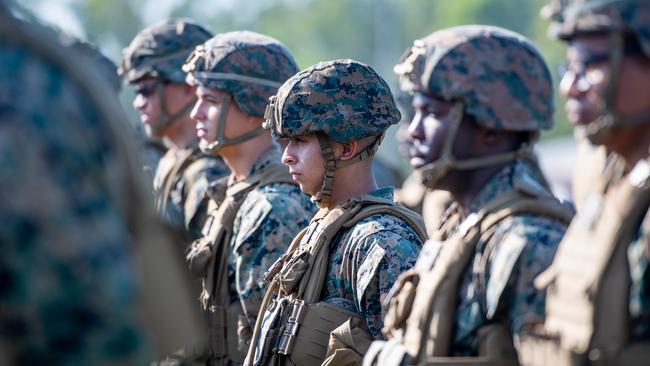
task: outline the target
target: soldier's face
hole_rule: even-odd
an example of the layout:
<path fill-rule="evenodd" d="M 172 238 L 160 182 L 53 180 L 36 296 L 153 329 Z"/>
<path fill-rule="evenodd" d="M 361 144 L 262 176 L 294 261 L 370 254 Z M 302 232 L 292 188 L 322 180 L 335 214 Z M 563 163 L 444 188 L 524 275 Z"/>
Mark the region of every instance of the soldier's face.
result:
<path fill-rule="evenodd" d="M 146 132 L 150 136 L 161 138 L 165 136 L 167 126 L 165 125 L 166 121 L 162 119 L 163 106 L 161 104 L 161 98 L 165 105 L 167 115 L 174 115 L 183 108 L 194 98 L 194 88 L 184 84 L 167 84 L 157 79 L 151 78 L 147 78 L 134 83 L 136 96 L 133 102 L 133 106 L 139 113 Z"/>
<path fill-rule="evenodd" d="M 568 121 L 575 125 L 585 125 L 593 121 L 605 112 L 605 92 L 609 78 L 609 65 L 608 61 L 609 53 L 607 37 L 603 36 L 579 37 L 572 42 L 567 51 L 567 66 L 559 85 L 559 91 L 567 100 L 565 105 Z"/>
<path fill-rule="evenodd" d="M 606 112 L 606 95 L 610 80 L 610 64 L 609 59 L 610 42 L 607 35 L 581 36 L 572 41 L 567 51 L 568 69 L 561 81 L 560 91 L 567 99 L 566 108 L 569 121 L 576 125 L 584 125 L 590 123 Z M 614 95 L 612 108 L 615 115 L 624 119 L 647 113 L 650 109 L 650 61 L 638 52 L 625 51 L 618 75 L 618 81 L 614 88 Z M 638 141 L 639 131 L 644 125 L 637 125 L 632 127 L 614 128 L 603 141 L 603 145 L 609 150 L 624 154 Z"/>
<path fill-rule="evenodd" d="M 325 171 L 325 164 L 320 151 L 320 146 L 316 134 L 300 136 L 290 138 L 282 157 L 282 162 L 289 167 L 290 172 L 294 181 L 299 184 L 301 191 L 312 196 L 319 192 L 323 183 Z"/>
<path fill-rule="evenodd" d="M 415 115 L 408 128 L 408 132 L 412 142 L 411 146 L 409 150 L 410 163 L 413 168 L 417 168 L 437 160 L 440 158 L 444 141 L 449 125 L 449 114 L 453 105 L 452 103 L 421 93 L 415 93 L 412 104 L 415 111 Z"/>
<path fill-rule="evenodd" d="M 242 112 L 232 100 L 226 111 L 223 105 L 224 97 L 227 94 L 223 91 L 203 86 L 198 86 L 196 92 L 198 99 L 189 116 L 196 122 L 196 132 L 201 144 L 209 144 L 213 142 L 218 138 L 217 133 L 218 126 L 222 113 L 227 113 L 226 117 L 224 134 L 226 138 L 234 138 L 250 130 L 250 123 L 246 123 L 249 117 Z"/>
<path fill-rule="evenodd" d="M 566 108 L 569 121 L 575 124 L 587 124 L 602 114 L 605 110 L 605 94 L 610 78 L 610 67 L 609 59 L 610 43 L 607 35 L 581 36 L 572 41 L 567 51 L 568 68 L 560 83 L 560 91 L 567 99 Z M 625 54 L 619 71 L 617 85 L 615 86 L 614 111 L 618 116 L 625 117 L 632 116 L 645 111 L 649 107 L 650 102 L 647 96 L 650 89 L 648 82 L 650 75 L 650 62 L 639 53 Z"/>

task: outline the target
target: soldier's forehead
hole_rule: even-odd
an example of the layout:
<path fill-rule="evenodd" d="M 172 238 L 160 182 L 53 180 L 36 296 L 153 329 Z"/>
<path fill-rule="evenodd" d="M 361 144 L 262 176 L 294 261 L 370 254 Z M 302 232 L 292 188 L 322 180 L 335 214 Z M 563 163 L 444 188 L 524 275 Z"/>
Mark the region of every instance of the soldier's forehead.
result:
<path fill-rule="evenodd" d="M 570 43 L 567 49 L 567 55 L 572 56 L 578 56 L 582 54 L 591 54 L 595 52 L 608 52 L 610 47 L 608 35 L 604 34 L 594 34 L 592 35 L 587 35 L 575 37 Z"/>
<path fill-rule="evenodd" d="M 204 85 L 198 85 L 197 90 L 198 95 L 207 96 L 222 96 L 227 93 L 226 92 L 222 90 L 214 88 L 209 87 Z"/>

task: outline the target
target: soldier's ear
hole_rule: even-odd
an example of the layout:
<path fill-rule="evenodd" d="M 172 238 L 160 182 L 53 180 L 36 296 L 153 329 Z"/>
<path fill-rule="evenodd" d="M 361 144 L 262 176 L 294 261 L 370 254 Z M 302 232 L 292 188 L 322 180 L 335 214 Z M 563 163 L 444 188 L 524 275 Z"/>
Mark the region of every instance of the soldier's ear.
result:
<path fill-rule="evenodd" d="M 339 149 L 337 158 L 343 161 L 348 160 L 354 157 L 358 154 L 359 148 L 359 141 L 354 141 L 346 143 L 338 143 Z"/>

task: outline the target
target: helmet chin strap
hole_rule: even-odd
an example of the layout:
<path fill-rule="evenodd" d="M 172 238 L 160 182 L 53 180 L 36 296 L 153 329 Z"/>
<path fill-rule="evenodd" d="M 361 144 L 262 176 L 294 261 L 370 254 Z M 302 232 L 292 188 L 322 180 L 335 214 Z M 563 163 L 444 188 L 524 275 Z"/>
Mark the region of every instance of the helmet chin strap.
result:
<path fill-rule="evenodd" d="M 325 162 L 325 174 L 322 186 L 319 192 L 318 192 L 310 199 L 317 204 L 320 208 L 324 208 L 328 207 L 331 201 L 331 197 L 333 190 L 334 179 L 336 170 L 365 160 L 375 155 L 383 139 L 384 134 L 379 135 L 374 142 L 360 153 L 348 160 L 340 160 L 335 157 L 333 149 L 328 137 L 322 132 L 317 132 L 316 134 L 319 142 L 321 155 Z"/>
<path fill-rule="evenodd" d="M 514 151 L 461 160 L 457 160 L 453 155 L 453 148 L 463 116 L 463 106 L 462 102 L 455 102 L 450 112 L 450 124 L 448 132 L 445 138 L 442 153 L 440 158 L 415 170 L 415 172 L 424 186 L 435 189 L 439 181 L 451 170 L 468 170 L 512 161 L 532 155 L 532 143 L 533 138 L 527 143 L 523 143 L 520 148 Z"/>
<path fill-rule="evenodd" d="M 241 143 L 250 139 L 264 132 L 264 128 L 260 125 L 255 129 L 233 138 L 229 138 L 225 137 L 225 129 L 227 116 L 232 102 L 232 95 L 225 93 L 222 98 L 219 119 L 216 127 L 217 129 L 217 135 L 214 142 L 206 144 L 201 143 L 200 146 L 201 151 L 207 154 L 215 156 L 219 154 L 219 152 L 223 146 L 233 145 Z"/>
<path fill-rule="evenodd" d="M 160 108 L 161 112 L 159 117 L 155 124 L 151 124 L 152 128 L 157 134 L 161 134 L 170 126 L 181 119 L 181 117 L 188 115 L 191 111 L 197 100 L 197 98 L 193 98 L 178 111 L 172 114 L 169 113 L 165 100 L 164 95 L 164 86 L 162 82 L 157 84 L 156 88 L 156 92 L 158 95 Z"/>
<path fill-rule="evenodd" d="M 588 138 L 591 143 L 599 145 L 604 143 L 614 129 L 633 127 L 650 121 L 650 109 L 646 111 L 630 117 L 619 117 L 615 111 L 615 105 L 618 87 L 624 54 L 624 31 L 610 32 L 609 41 L 610 55 L 609 59 L 610 75 L 607 87 L 605 93 L 605 110 L 603 114 L 591 122 L 584 126 L 578 127 L 583 135 Z"/>

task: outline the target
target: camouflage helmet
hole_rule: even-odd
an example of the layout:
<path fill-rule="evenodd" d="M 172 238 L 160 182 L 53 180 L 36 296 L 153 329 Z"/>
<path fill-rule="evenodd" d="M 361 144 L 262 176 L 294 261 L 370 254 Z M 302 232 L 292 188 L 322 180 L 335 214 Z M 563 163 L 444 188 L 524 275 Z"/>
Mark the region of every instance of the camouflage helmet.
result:
<path fill-rule="evenodd" d="M 175 83 L 185 83 L 186 76 L 181 67 L 194 48 L 212 37 L 211 33 L 203 27 L 188 19 L 181 19 L 177 20 L 165 20 L 152 25 L 144 29 L 136 36 L 128 47 L 123 50 L 123 59 L 119 74 L 125 76 L 129 83 L 134 83 L 143 78 L 149 76 Z"/>
<path fill-rule="evenodd" d="M 461 101 L 464 106 L 464 112 L 475 118 L 478 124 L 486 128 L 516 131 L 534 131 L 551 128 L 553 124 L 553 89 L 551 76 L 546 63 L 540 53 L 532 43 L 523 36 L 502 28 L 480 25 L 471 25 L 450 28 L 435 32 L 427 37 L 416 41 L 410 50 L 405 53 L 394 70 L 400 77 L 400 89 L 413 92 L 422 91 L 450 101 Z"/>
<path fill-rule="evenodd" d="M 518 34 L 498 27 L 479 25 L 467 25 L 437 31 L 425 38 L 415 41 L 413 47 L 404 54 L 394 70 L 400 77 L 400 89 L 411 92 L 419 92 L 441 98 L 453 104 L 449 114 L 449 127 L 443 143 L 440 157 L 416 170 L 423 184 L 431 188 L 437 188 L 436 183 L 451 170 L 467 170 L 500 164 L 528 157 L 532 154 L 533 143 L 540 130 L 553 127 L 553 90 L 551 76 L 545 61 L 530 41 Z M 464 113 L 473 117 L 477 124 L 485 128 L 517 132 L 529 132 L 528 141 L 524 142 L 515 150 L 459 160 L 453 155 L 453 149 Z"/>
<path fill-rule="evenodd" d="M 400 116 L 390 89 L 386 82 L 368 65 L 348 59 L 323 62 L 313 66 L 299 73 L 284 83 L 270 104 L 265 127 L 271 129 L 276 136 L 285 137 L 303 135 L 319 132 L 323 133 L 336 142 L 343 143 L 383 134 L 388 127 L 399 122 Z"/>
<path fill-rule="evenodd" d="M 274 95 L 280 85 L 299 70 L 297 65 L 289 50 L 279 41 L 268 36 L 248 31 L 237 31 L 219 34 L 196 48 L 188 59 L 183 68 L 189 74 L 187 79 L 189 83 L 203 85 L 211 88 L 223 90 L 232 95 L 235 102 L 242 111 L 250 115 L 259 117 L 263 116 L 270 96 Z"/>
<path fill-rule="evenodd" d="M 400 115 L 389 87 L 385 81 L 369 66 L 359 62 L 347 59 L 319 63 L 297 74 L 283 84 L 278 91 L 277 95 L 271 98 L 265 114 L 264 128 L 271 129 L 275 137 L 288 137 L 312 134 L 316 134 L 320 147 L 321 154 L 325 162 L 325 172 L 322 187 L 312 198 L 320 207 L 328 207 L 331 198 L 336 170 L 367 159 L 375 154 L 387 128 L 399 122 Z M 329 139 L 339 143 L 346 143 L 377 135 L 376 140 L 351 159 L 340 160 L 335 156 Z"/>
<path fill-rule="evenodd" d="M 607 33 L 615 31 L 635 35 L 640 45 L 642 52 L 650 58 L 650 1 L 646 0 L 564 0 L 564 4 L 559 6 L 555 14 L 554 20 L 549 29 L 550 35 L 559 39 L 568 41 L 579 35 L 598 34 Z"/>

